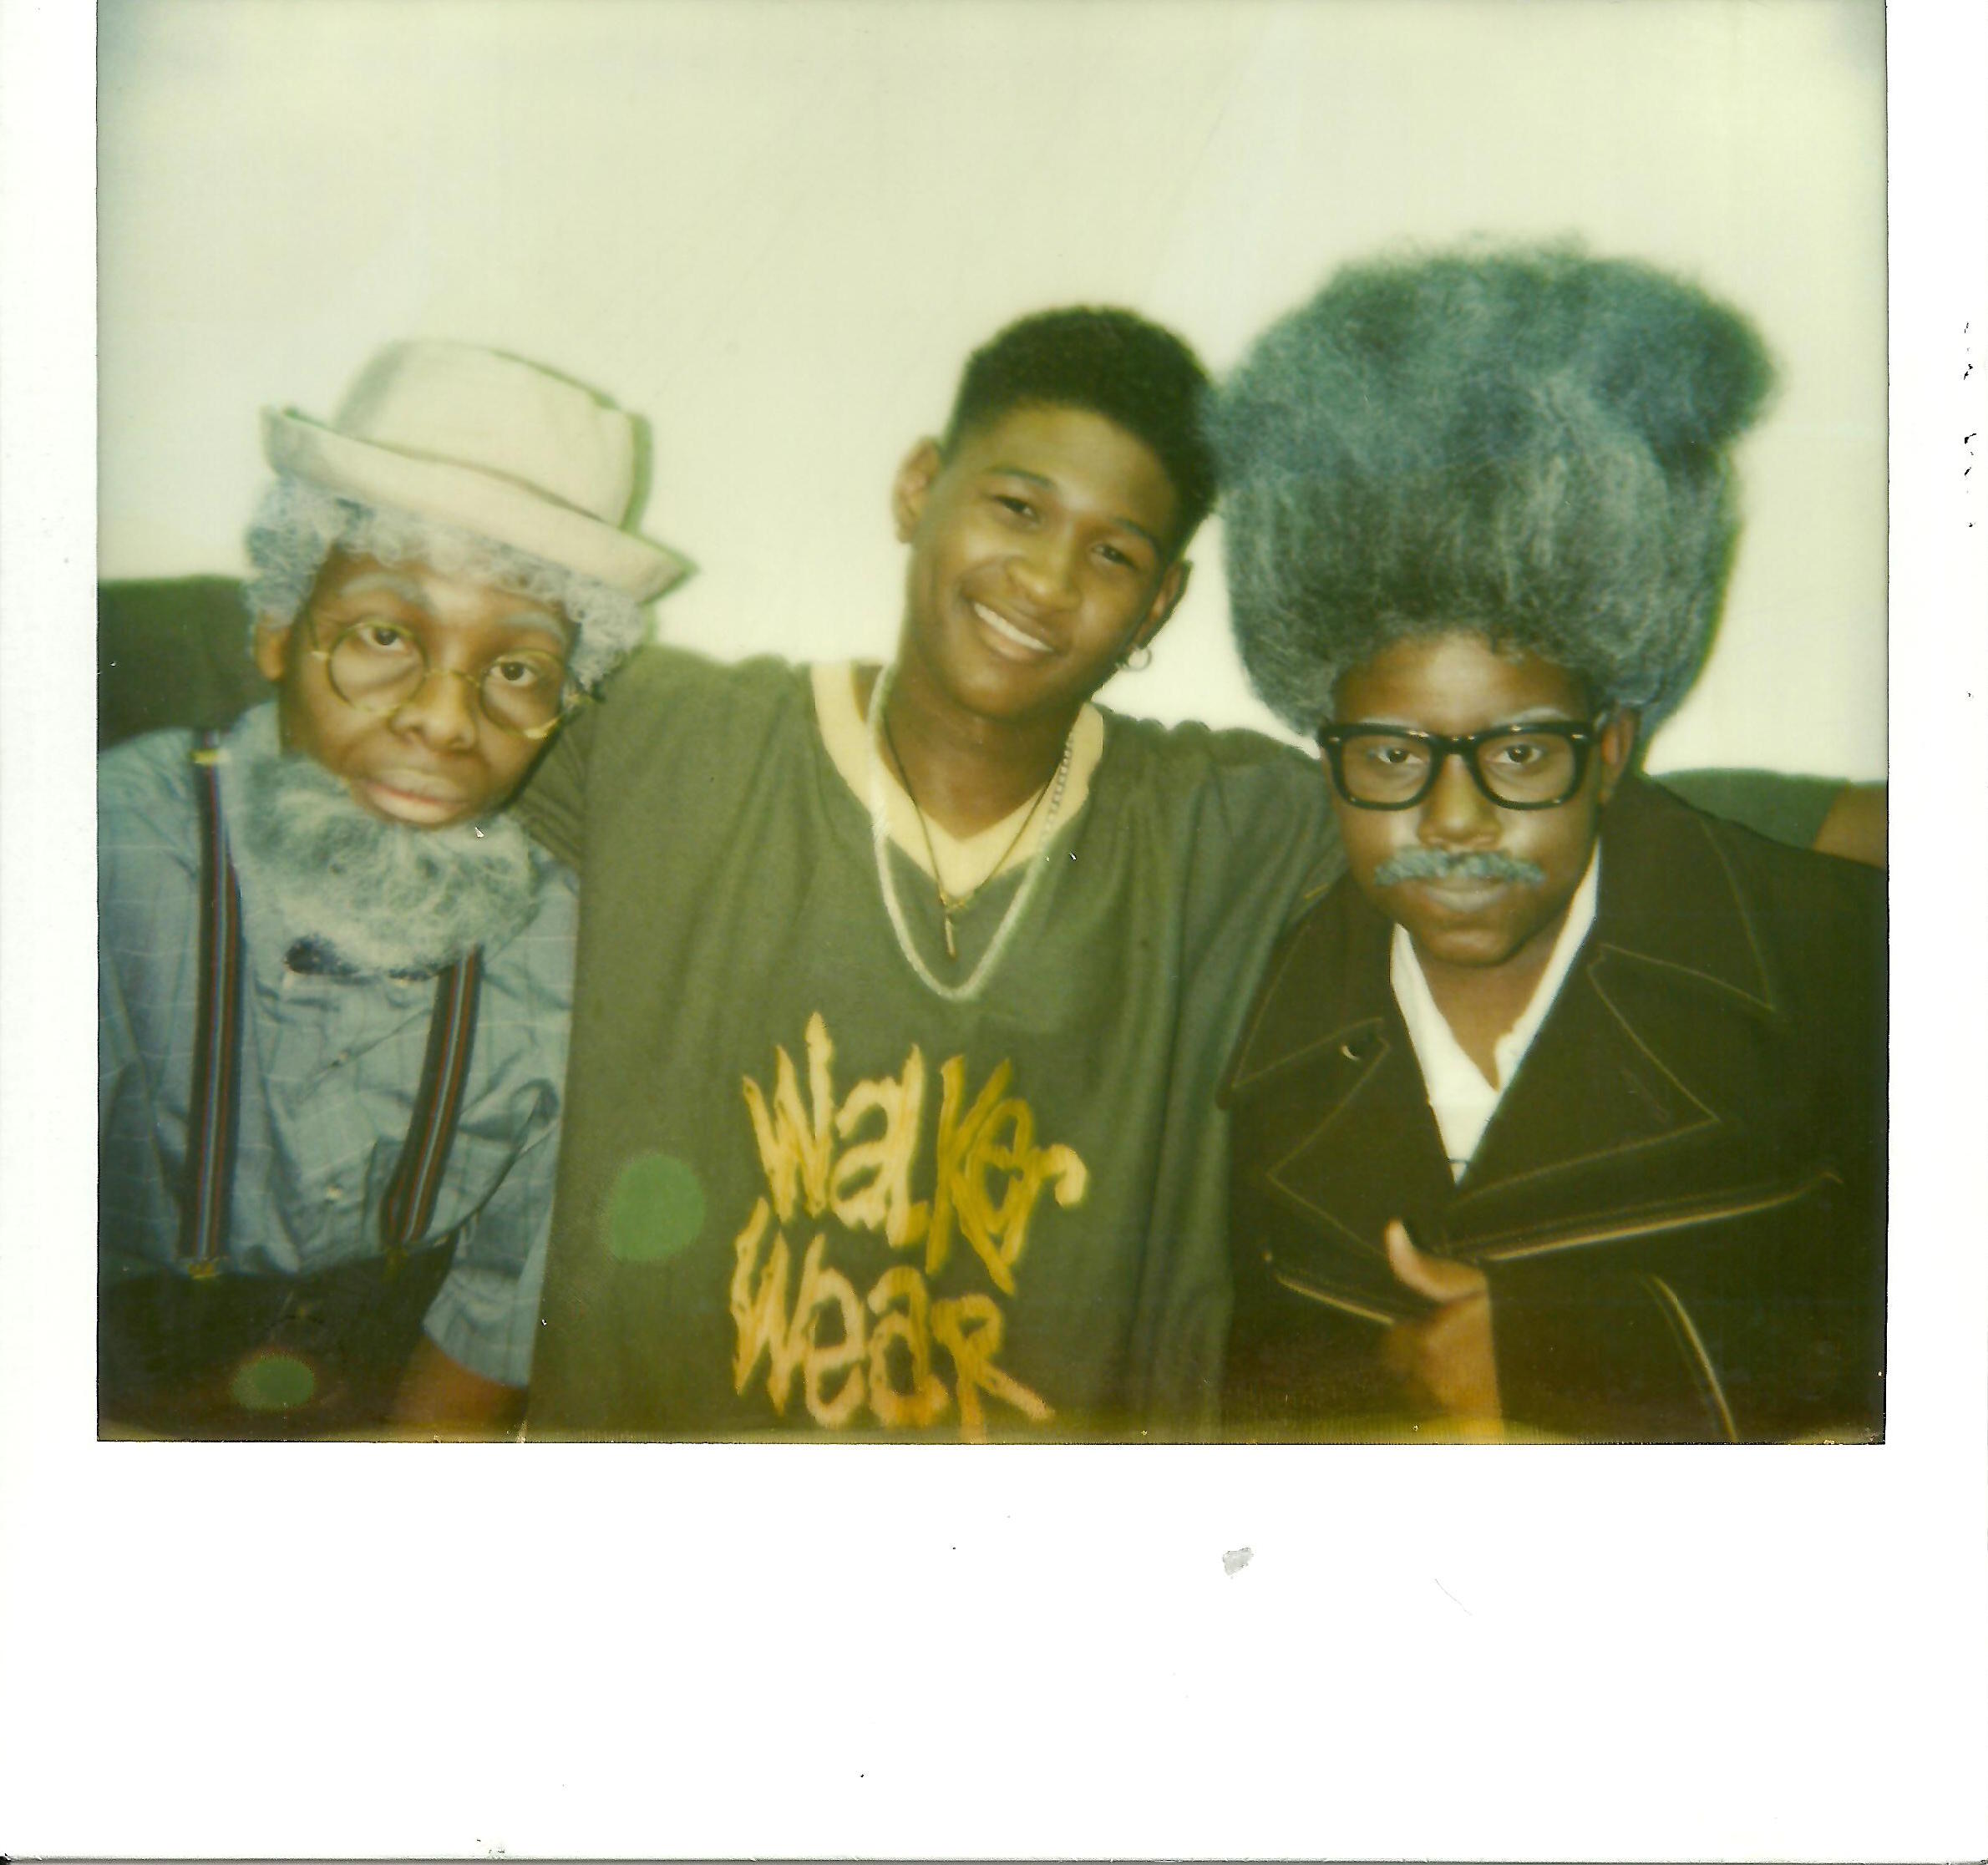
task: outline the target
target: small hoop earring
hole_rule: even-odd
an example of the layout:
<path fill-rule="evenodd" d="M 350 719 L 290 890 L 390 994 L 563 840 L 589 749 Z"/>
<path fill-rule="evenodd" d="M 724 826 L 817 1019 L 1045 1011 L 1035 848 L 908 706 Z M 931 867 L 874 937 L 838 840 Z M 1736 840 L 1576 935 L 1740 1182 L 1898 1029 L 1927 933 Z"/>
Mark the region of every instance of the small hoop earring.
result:
<path fill-rule="evenodd" d="M 1152 664 L 1153 656 L 1151 647 L 1144 642 L 1136 645 L 1123 656 L 1121 665 L 1127 671 L 1134 672 L 1143 672 Z"/>

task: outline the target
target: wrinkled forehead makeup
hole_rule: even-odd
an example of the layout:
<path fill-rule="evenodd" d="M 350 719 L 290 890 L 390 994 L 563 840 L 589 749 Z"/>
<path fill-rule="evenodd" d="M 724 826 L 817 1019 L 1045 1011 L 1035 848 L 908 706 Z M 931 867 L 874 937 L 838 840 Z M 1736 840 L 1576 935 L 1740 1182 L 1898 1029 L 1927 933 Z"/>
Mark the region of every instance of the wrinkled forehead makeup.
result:
<path fill-rule="evenodd" d="M 545 636 L 549 645 L 562 651 L 569 646 L 574 632 L 562 617 L 543 605 L 489 583 L 424 575 L 408 567 L 373 565 L 333 555 L 319 582 L 317 599 L 346 605 L 374 596 L 393 601 L 445 628 L 473 620 L 486 626 L 529 630 Z"/>

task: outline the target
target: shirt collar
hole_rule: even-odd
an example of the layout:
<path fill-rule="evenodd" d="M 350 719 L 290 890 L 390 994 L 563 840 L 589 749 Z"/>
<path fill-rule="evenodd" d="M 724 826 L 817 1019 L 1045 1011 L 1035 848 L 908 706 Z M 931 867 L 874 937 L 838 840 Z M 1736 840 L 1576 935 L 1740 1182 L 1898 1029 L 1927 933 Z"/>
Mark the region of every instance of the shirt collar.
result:
<path fill-rule="evenodd" d="M 856 666 L 850 662 L 817 664 L 810 670 L 818 730 L 839 776 L 867 809 L 870 793 L 869 722 L 857 701 Z M 968 838 L 956 838 L 928 815 L 923 823 L 941 865 L 949 877 L 993 875 L 1017 865 L 1032 854 L 1040 835 L 1020 836 L 1025 820 L 1037 803 L 1031 798 L 1004 818 Z M 1068 823 L 1083 806 L 1093 775 L 1102 757 L 1105 737 L 1104 716 L 1087 702 L 1077 718 L 1059 822 Z M 930 877 L 932 862 L 915 807 L 885 758 L 881 769 L 888 834 L 894 844 Z"/>
<path fill-rule="evenodd" d="M 1498 1082 L 1490 1083 L 1463 1049 L 1434 1000 L 1407 930 L 1397 924 L 1392 931 L 1389 975 L 1454 1175 L 1460 1177 L 1548 1014 L 1595 918 L 1600 861 L 1599 842 L 1570 904 L 1545 967 L 1524 1010 L 1494 1047 Z"/>

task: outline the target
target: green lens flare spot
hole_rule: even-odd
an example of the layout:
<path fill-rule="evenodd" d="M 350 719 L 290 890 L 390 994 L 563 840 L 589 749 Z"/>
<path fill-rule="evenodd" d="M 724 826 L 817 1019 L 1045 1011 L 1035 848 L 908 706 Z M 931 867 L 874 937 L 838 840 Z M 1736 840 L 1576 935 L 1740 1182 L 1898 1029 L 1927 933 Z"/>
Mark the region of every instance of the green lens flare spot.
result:
<path fill-rule="evenodd" d="M 256 1355 L 237 1369 L 228 1387 L 231 1400 L 243 1409 L 259 1411 L 286 1411 L 308 1402 L 317 1391 L 316 1373 L 306 1362 L 287 1353 L 273 1352 Z"/>
<path fill-rule="evenodd" d="M 635 1158 L 618 1173 L 607 1204 L 605 1229 L 609 1254 L 624 1263 L 657 1263 L 676 1256 L 696 1240 L 704 1224 L 707 1206 L 700 1180 L 690 1163 L 675 1156 L 654 1152 Z"/>

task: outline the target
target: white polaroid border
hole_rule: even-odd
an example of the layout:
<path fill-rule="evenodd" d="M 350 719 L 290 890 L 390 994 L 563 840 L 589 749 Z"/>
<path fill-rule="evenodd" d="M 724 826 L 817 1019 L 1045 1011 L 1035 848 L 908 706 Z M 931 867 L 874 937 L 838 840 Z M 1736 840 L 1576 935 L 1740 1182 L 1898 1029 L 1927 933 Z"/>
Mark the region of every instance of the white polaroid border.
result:
<path fill-rule="evenodd" d="M 1988 328 L 1983 115 L 1988 18 L 1977 5 L 1898 4 L 1890 15 L 1894 1007 L 1890 1441 L 1864 1451 L 934 1452 L 97 1445 L 91 1434 L 89 953 L 94 450 L 90 10 L 9 3 L 0 9 L 0 1850 L 99 1856 L 1189 1856 L 1937 1858 L 1983 1852 L 1985 1574 L 1982 928 Z"/>

